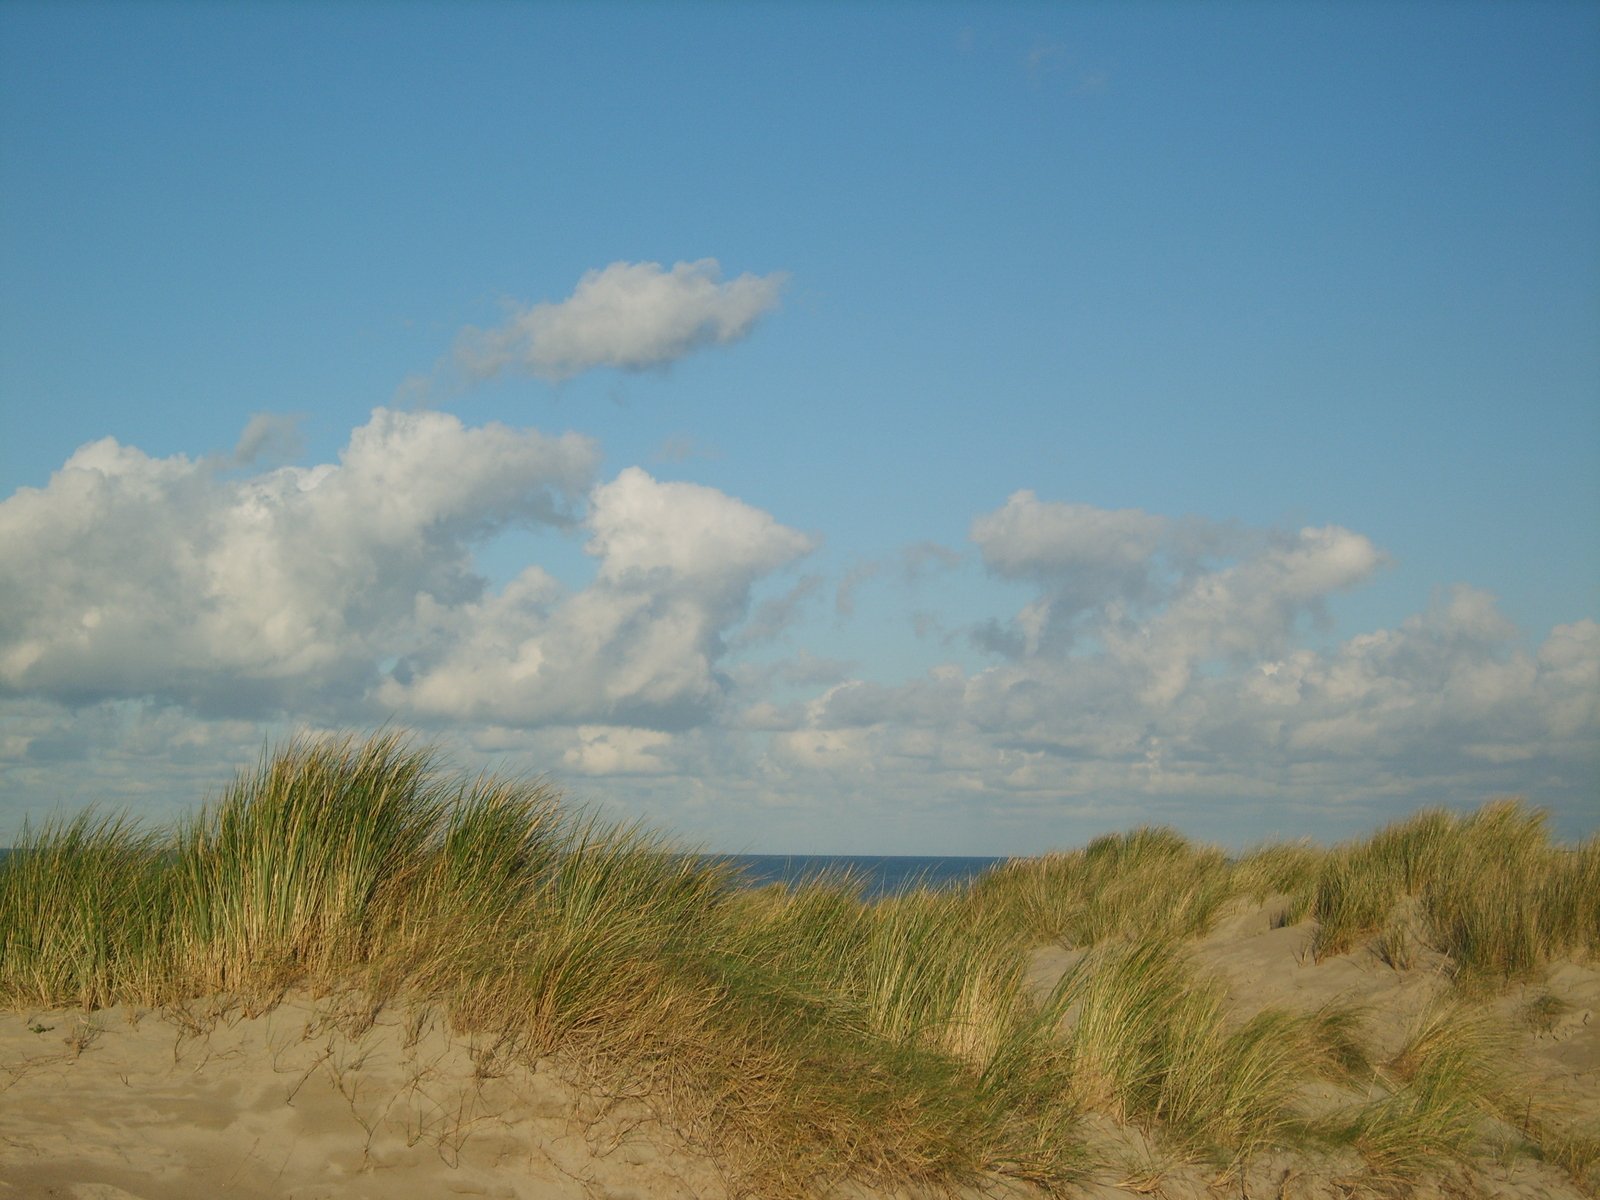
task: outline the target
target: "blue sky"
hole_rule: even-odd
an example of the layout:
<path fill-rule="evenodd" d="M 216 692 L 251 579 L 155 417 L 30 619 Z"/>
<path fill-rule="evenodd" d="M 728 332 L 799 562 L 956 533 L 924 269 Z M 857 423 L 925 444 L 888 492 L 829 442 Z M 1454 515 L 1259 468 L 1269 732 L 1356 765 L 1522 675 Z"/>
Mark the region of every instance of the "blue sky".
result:
<path fill-rule="evenodd" d="M 550 773 L 580 799 L 724 851 L 1018 854 L 1153 820 L 1236 845 L 1267 834 L 1339 838 L 1419 806 L 1524 792 L 1570 837 L 1600 826 L 1600 18 L 1593 5 L 114 5 L 11 3 L 0 19 L 0 843 L 29 818 L 100 802 L 166 820 L 289 733 L 398 724 L 444 744 L 463 767 Z"/>

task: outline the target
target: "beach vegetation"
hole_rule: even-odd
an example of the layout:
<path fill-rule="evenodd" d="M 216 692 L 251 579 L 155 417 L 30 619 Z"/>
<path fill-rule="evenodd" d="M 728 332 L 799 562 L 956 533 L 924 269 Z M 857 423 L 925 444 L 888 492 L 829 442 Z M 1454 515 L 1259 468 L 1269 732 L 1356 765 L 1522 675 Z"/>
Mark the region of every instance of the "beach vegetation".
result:
<path fill-rule="evenodd" d="M 1600 954 L 1600 840 L 1556 846 L 1539 811 L 1508 801 L 1465 816 L 1431 810 L 1345 847 L 1267 846 L 1235 859 L 1161 827 L 1102 837 L 1079 850 L 1004 863 L 963 886 L 871 898 L 861 877 L 826 875 L 788 886 L 749 888 L 731 863 L 684 849 L 657 832 L 572 809 L 546 781 L 456 776 L 401 734 L 298 740 L 270 753 L 191 817 L 164 831 L 95 812 L 30 829 L 0 865 L 0 1006 L 31 1011 L 123 1003 L 195 1016 L 215 997 L 260 1012 L 290 993 L 363 998 L 346 1015 L 396 1006 L 479 1037 L 485 1075 L 556 1062 L 615 1087 L 642 1088 L 688 1142 L 715 1156 L 745 1195 L 796 1195 L 840 1179 L 941 1189 L 1000 1175 L 1059 1191 L 1096 1167 L 1087 1121 L 1132 1123 L 1185 1156 L 1236 1172 L 1270 1150 L 1352 1148 L 1378 1179 L 1410 1179 L 1469 1160 L 1501 1136 L 1581 1177 L 1596 1162 L 1596 1138 L 1517 1084 L 1487 998 L 1508 982 L 1534 980 L 1554 957 Z M 1414 970 L 1424 952 L 1441 956 L 1458 985 L 1422 1014 L 1397 1053 L 1375 1054 L 1355 1006 L 1235 1012 L 1223 984 L 1198 967 L 1192 946 L 1236 906 L 1273 896 L 1283 923 L 1306 922 L 1313 961 L 1369 948 L 1398 972 Z M 1050 943 L 1076 955 L 1053 987 L 1030 982 L 1031 954 Z M 1548 1029 L 1563 1010 L 1548 990 L 1528 1006 L 1519 1032 Z M 1332 1107 L 1307 1102 L 1330 1088 L 1345 1099 Z"/>

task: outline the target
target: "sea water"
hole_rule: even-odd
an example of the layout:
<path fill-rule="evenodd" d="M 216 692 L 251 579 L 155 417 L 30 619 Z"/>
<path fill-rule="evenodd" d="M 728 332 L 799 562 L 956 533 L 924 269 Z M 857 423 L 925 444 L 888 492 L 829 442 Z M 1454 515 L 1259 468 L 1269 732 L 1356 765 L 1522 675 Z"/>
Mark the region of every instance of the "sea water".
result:
<path fill-rule="evenodd" d="M 757 887 L 775 883 L 794 884 L 821 877 L 826 878 L 846 875 L 860 882 L 865 897 L 873 899 L 910 890 L 916 887 L 945 888 L 968 882 L 995 865 L 1005 862 L 1005 858 L 973 856 L 909 856 L 729 855 L 722 858 L 739 868 L 750 886 Z"/>
<path fill-rule="evenodd" d="M 962 856 L 746 855 L 707 856 L 714 861 L 729 862 L 738 867 L 747 886 L 760 887 L 775 883 L 795 884 L 819 878 L 847 877 L 860 884 L 864 898 L 873 899 L 905 892 L 917 887 L 948 888 L 968 882 L 992 867 L 1009 860 L 1003 857 Z M 0 846 L 0 867 L 12 850 Z"/>

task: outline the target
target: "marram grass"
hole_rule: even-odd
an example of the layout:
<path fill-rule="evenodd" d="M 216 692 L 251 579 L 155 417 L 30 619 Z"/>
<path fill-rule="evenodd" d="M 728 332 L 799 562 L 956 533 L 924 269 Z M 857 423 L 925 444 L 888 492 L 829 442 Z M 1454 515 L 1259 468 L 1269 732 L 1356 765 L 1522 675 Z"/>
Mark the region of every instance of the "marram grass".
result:
<path fill-rule="evenodd" d="M 1544 814 L 1514 801 L 1500 801 L 1463 818 L 1437 810 L 1423 812 L 1368 839 L 1330 852 L 1308 885 L 1302 885 L 1303 903 L 1318 923 L 1313 950 L 1318 958 L 1337 954 L 1392 929 L 1397 907 L 1414 900 L 1428 945 L 1448 956 L 1457 976 L 1469 984 L 1523 981 L 1534 978 L 1545 963 L 1564 955 L 1600 954 L 1600 836 L 1572 849 L 1550 842 Z"/>
<path fill-rule="evenodd" d="M 829 1178 L 949 1187 L 995 1172 L 1059 1191 L 1094 1165 L 1083 1122 L 1090 1113 L 1132 1123 L 1227 1170 L 1271 1149 L 1352 1146 L 1383 1176 L 1405 1179 L 1478 1152 L 1498 1124 L 1580 1177 L 1596 1163 L 1595 1138 L 1528 1103 L 1517 1116 L 1482 1019 L 1482 986 L 1533 977 L 1552 957 L 1600 953 L 1600 842 L 1552 846 L 1539 813 L 1505 803 L 1464 818 L 1428 812 L 1349 847 L 1266 846 L 1235 861 L 1162 828 L 1103 838 L 1078 851 L 1007 863 L 966 887 L 864 901 L 860 882 L 844 876 L 751 891 L 729 865 L 682 851 L 655 833 L 573 812 L 542 782 L 453 776 L 400 735 L 299 741 L 278 750 L 176 829 L 150 832 L 123 818 L 89 815 L 31 830 L 0 867 L 0 1003 L 10 1007 L 172 1005 L 223 992 L 259 1009 L 290 991 L 358 990 L 372 1001 L 438 1010 L 526 1063 L 558 1055 L 601 1074 L 650 1079 L 662 1108 L 751 1195 L 796 1195 Z M 1265 1011 L 1241 1023 L 1185 951 L 1237 898 L 1282 897 L 1287 920 L 1313 917 L 1320 956 L 1368 943 L 1401 968 L 1423 946 L 1446 955 L 1464 983 L 1389 1062 L 1368 1061 L 1356 1010 Z M 1054 991 L 1040 996 L 1026 984 L 1030 950 L 1051 940 L 1083 951 Z M 1334 1081 L 1355 1099 L 1332 1115 L 1308 1116 L 1301 1098 L 1317 1081 Z"/>

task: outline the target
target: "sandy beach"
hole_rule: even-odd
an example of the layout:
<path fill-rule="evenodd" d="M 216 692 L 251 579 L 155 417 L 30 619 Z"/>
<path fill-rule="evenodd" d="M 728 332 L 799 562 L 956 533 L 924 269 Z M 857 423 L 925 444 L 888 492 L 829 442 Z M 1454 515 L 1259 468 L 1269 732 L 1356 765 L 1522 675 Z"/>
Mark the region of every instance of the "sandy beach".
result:
<path fill-rule="evenodd" d="M 17 1011 L 0 1014 L 0 1197 L 88 1200 L 365 1200 L 479 1196 L 516 1200 L 690 1200 L 740 1195 L 738 1184 L 688 1130 L 657 1109 L 650 1079 L 606 1080 L 598 1069 L 577 1061 L 516 1062 L 490 1039 L 454 1033 L 438 1012 L 373 1005 L 358 993 L 289 996 L 260 1013 L 221 997 L 167 1010 Z M 1354 1154 L 1261 1156 L 1233 1176 L 1183 1154 L 1149 1130 L 1094 1115 L 1082 1125 L 1093 1160 L 1065 1195 L 1286 1198 L 1415 1195 L 1550 1198 L 1586 1195 L 1572 1178 L 1551 1164 L 1516 1155 L 1474 1162 L 1397 1188 L 1368 1177 Z M 1240 1020 L 1270 1004 L 1305 1013 L 1333 1000 L 1361 1006 L 1364 1034 L 1375 1057 L 1395 1053 L 1421 1012 L 1450 987 L 1439 954 L 1422 949 L 1403 971 L 1385 963 L 1369 944 L 1313 963 L 1309 950 L 1315 922 L 1282 923 L 1281 901 L 1237 902 L 1192 949 L 1197 964 L 1225 983 L 1232 1017 Z M 1509 1065 L 1536 1081 L 1539 1099 L 1593 1125 L 1600 1110 L 1600 968 L 1567 961 L 1552 965 L 1542 983 L 1508 987 L 1486 1004 L 1506 1038 Z M 1033 954 L 1029 986 L 1045 995 L 1080 952 L 1049 946 Z M 892 1189 L 870 1179 L 816 1187 L 815 1196 L 937 1195 Z M 959 1189 L 968 1196 L 1044 1196 L 1026 1184 L 996 1177 Z M 1336 1087 L 1307 1105 L 1338 1103 Z"/>

